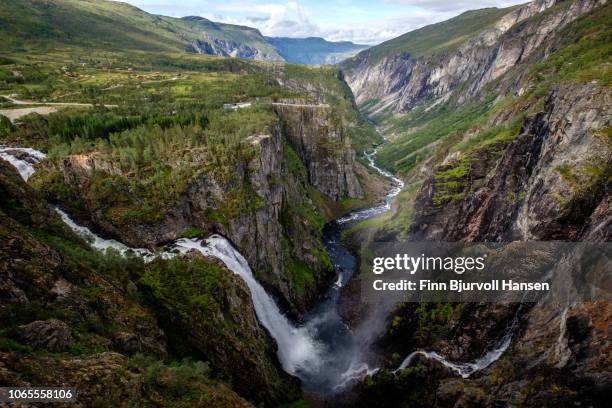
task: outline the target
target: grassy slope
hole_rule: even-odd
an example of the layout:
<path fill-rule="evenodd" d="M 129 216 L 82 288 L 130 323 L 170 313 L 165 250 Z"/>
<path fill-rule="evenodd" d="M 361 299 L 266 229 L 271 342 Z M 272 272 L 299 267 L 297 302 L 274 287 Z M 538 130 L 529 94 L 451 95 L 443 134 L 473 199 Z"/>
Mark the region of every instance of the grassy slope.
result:
<path fill-rule="evenodd" d="M 194 39 L 203 39 L 202 31 L 207 31 L 212 35 L 221 39 L 244 43 L 261 49 L 271 55 L 278 55 L 257 30 L 232 25 L 197 22 L 181 19 L 152 15 L 125 3 L 96 0 L 55 0 L 45 1 L 14 0 L 0 4 L 0 35 L 3 39 L 2 49 L 12 51 L 37 49 L 48 50 L 64 46 L 116 50 L 132 49 L 146 51 L 185 51 L 186 41 Z"/>

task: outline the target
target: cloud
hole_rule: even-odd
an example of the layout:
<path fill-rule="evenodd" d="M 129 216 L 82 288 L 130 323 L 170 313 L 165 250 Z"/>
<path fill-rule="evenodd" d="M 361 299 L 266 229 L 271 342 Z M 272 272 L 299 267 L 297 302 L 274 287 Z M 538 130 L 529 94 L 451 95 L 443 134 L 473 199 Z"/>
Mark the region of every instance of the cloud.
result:
<path fill-rule="evenodd" d="M 226 23 L 250 26 L 258 29 L 267 36 L 303 38 L 304 37 L 322 37 L 331 41 L 349 41 L 365 44 L 376 44 L 421 27 L 448 19 L 467 10 L 488 7 L 503 7 L 524 2 L 524 0 L 371 0 L 366 4 L 342 0 L 296 0 L 285 2 L 274 0 L 228 0 L 224 2 L 204 0 L 183 0 L 179 2 L 170 2 L 166 0 L 126 0 L 129 2 L 143 8 L 147 11 L 173 15 L 200 15 L 211 20 Z"/>
<path fill-rule="evenodd" d="M 407 13 L 401 13 L 392 18 L 380 19 L 374 19 L 368 18 L 365 22 L 354 24 L 333 24 L 317 23 L 312 20 L 316 13 L 294 1 L 281 4 L 276 3 L 256 4 L 237 2 L 220 5 L 214 14 L 202 12 L 201 16 L 217 22 L 251 26 L 257 28 L 266 36 L 299 38 L 306 37 L 322 37 L 330 41 L 349 41 L 366 44 L 376 44 L 435 21 L 440 21 L 444 16 L 437 20 L 435 14 L 425 10 L 418 10 Z M 235 16 L 229 14 L 245 10 L 258 15 Z M 367 13 L 360 13 L 360 10 L 353 10 L 353 14 L 364 14 L 367 19 Z"/>

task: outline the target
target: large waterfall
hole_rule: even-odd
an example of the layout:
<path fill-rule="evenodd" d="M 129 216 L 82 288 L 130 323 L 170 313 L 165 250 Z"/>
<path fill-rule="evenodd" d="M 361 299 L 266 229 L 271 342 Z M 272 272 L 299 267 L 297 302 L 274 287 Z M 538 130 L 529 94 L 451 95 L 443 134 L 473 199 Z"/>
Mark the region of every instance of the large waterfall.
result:
<path fill-rule="evenodd" d="M 320 347 L 310 335 L 306 327 L 295 327 L 281 312 L 274 300 L 266 293 L 264 289 L 255 278 L 245 258 L 232 246 L 228 240 L 219 235 L 213 235 L 204 240 L 181 238 L 171 245 L 182 253 L 195 250 L 206 256 L 212 256 L 220 260 L 233 272 L 241 277 L 249 288 L 256 314 L 259 320 L 277 342 L 279 358 L 285 370 L 290 373 L 295 374 L 299 371 L 313 371 L 318 370 Z"/>
<path fill-rule="evenodd" d="M 219 235 L 213 235 L 207 239 L 178 239 L 161 251 L 153 252 L 144 248 L 131 248 L 118 241 L 101 237 L 86 227 L 78 224 L 63 210 L 54 208 L 62 219 L 73 231 L 90 243 L 93 248 L 103 251 L 113 249 L 123 255 L 130 253 L 143 257 L 145 261 L 151 261 L 157 257 L 166 259 L 195 250 L 206 256 L 211 256 L 220 260 L 233 272 L 241 277 L 248 286 L 256 314 L 259 320 L 277 342 L 279 358 L 285 370 L 290 373 L 317 371 L 321 360 L 319 355 L 321 346 L 309 335 L 307 327 L 296 327 L 281 312 L 274 300 L 256 280 L 246 260 L 231 244 L 228 240 Z M 0 146 L 0 157 L 8 161 L 16 168 L 23 179 L 27 181 L 35 171 L 34 165 L 45 157 L 45 153 L 29 148 L 15 148 Z"/>

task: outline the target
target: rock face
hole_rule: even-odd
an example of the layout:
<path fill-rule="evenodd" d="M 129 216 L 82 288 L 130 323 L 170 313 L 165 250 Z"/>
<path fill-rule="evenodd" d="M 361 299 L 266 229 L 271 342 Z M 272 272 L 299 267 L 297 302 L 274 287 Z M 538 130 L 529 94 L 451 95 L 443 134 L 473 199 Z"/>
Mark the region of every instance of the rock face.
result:
<path fill-rule="evenodd" d="M 455 181 L 459 187 L 453 192 L 455 199 L 435 202 L 445 182 L 434 176 L 430 177 L 419 193 L 415 207 L 414 224 L 411 231 L 414 235 L 427 240 L 507 241 L 518 240 L 582 240 L 588 237 L 602 241 L 612 238 L 610 214 L 604 215 L 609 204 L 609 181 L 597 173 L 609 171 L 612 154 L 609 149 L 609 143 L 599 131 L 610 126 L 612 118 L 607 107 L 612 106 L 612 97 L 607 89 L 592 85 L 565 83 L 554 88 L 546 99 L 543 111 L 527 118 L 517 139 L 513 142 L 492 144 L 465 158 L 452 160 L 439 167 L 438 171 L 455 167 L 461 162 L 470 169 Z"/>
<path fill-rule="evenodd" d="M 51 319 L 44 321 L 36 321 L 17 327 L 18 335 L 24 342 L 36 348 L 40 348 L 48 350 L 52 352 L 58 352 L 65 351 L 74 344 L 74 340 L 72 336 L 70 327 L 65 323 L 56 319 Z"/>
<path fill-rule="evenodd" d="M 371 100 L 376 101 L 367 107 L 368 114 L 375 114 L 387 108 L 394 112 L 407 112 L 420 103 L 427 101 L 445 101 L 455 89 L 463 87 L 457 98 L 460 103 L 478 94 L 484 86 L 494 81 L 516 65 L 527 59 L 549 38 L 566 25 L 598 6 L 606 3 L 606 0 L 590 0 L 566 2 L 560 2 L 553 0 L 535 0 L 511 12 L 502 18 L 492 27 L 486 29 L 475 37 L 466 41 L 454 50 L 437 55 L 414 58 L 408 53 L 387 56 L 373 63 L 369 61 L 369 50 L 364 51 L 340 64 L 345 70 L 347 82 L 352 89 L 358 103 L 363 103 Z"/>
<path fill-rule="evenodd" d="M 337 201 L 343 198 L 363 198 L 364 194 L 354 172 L 355 162 L 355 153 L 350 144 L 350 138 L 346 135 L 339 118 L 333 118 L 333 112 L 328 107 L 317 105 L 277 104 L 273 107 L 281 119 L 283 131 L 292 147 L 304 161 L 308 171 L 308 182 L 332 200 Z"/>
<path fill-rule="evenodd" d="M 74 189 L 74 199 L 84 202 L 87 207 L 78 221 L 92 226 L 96 230 L 135 247 L 158 245 L 181 237 L 188 228 L 197 227 L 205 234 L 216 232 L 225 236 L 244 254 L 260 281 L 283 302 L 283 306 L 296 314 L 305 311 L 330 277 L 332 269 L 320 239 L 321 234 L 319 221 L 313 216 L 318 210 L 310 198 L 312 194 L 321 194 L 323 200 L 338 201 L 344 198 L 360 198 L 364 195 L 354 170 L 356 166 L 355 154 L 350 144 L 350 139 L 330 108 L 295 104 L 278 105 L 274 106 L 281 123 L 271 126 L 269 134 L 252 136 L 245 140 L 255 151 L 251 159 L 240 163 L 232 169 L 232 179 L 204 171 L 199 174 L 173 207 L 165 211 L 163 219 L 150 223 L 129 222 L 118 225 L 106 216 L 106 208 L 113 203 L 102 203 L 86 198 L 92 175 L 101 172 L 108 175 L 118 174 L 118 167 L 101 159 L 97 154 L 68 156 L 58 165 L 66 185 Z M 306 281 L 295 276 L 296 267 L 308 274 Z"/>

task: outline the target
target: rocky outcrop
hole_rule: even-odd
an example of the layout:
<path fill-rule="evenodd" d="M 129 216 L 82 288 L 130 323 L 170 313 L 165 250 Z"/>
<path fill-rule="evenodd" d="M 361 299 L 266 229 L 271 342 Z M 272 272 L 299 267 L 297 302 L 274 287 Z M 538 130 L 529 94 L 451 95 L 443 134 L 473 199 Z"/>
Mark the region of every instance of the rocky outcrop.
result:
<path fill-rule="evenodd" d="M 308 182 L 332 200 L 337 201 L 343 198 L 362 198 L 364 194 L 354 172 L 355 164 L 355 152 L 351 147 L 350 140 L 343 127 L 340 118 L 335 118 L 332 110 L 324 105 L 315 105 L 285 104 L 279 103 L 274 105 L 275 110 L 281 119 L 283 131 L 292 147 L 303 160 L 308 170 Z"/>
<path fill-rule="evenodd" d="M 347 81 L 354 93 L 358 104 L 372 100 L 376 102 L 368 106 L 367 113 L 373 115 L 386 109 L 396 112 L 407 112 L 417 105 L 426 101 L 441 102 L 449 98 L 452 91 L 459 90 L 456 100 L 460 103 L 478 94 L 484 87 L 497 79 L 516 65 L 527 59 L 544 43 L 563 27 L 602 4 L 607 0 L 593 0 L 560 2 L 553 0 L 536 0 L 516 9 L 500 19 L 495 25 L 466 41 L 455 49 L 441 54 L 414 58 L 408 53 L 387 56 L 378 61 L 371 63 L 368 49 L 340 65 L 345 67 Z"/>
<path fill-rule="evenodd" d="M 65 323 L 56 319 L 51 319 L 44 321 L 36 321 L 17 327 L 18 338 L 35 348 L 40 348 L 55 352 L 67 351 L 69 347 L 74 344 L 74 339 L 72 335 L 70 327 Z"/>

